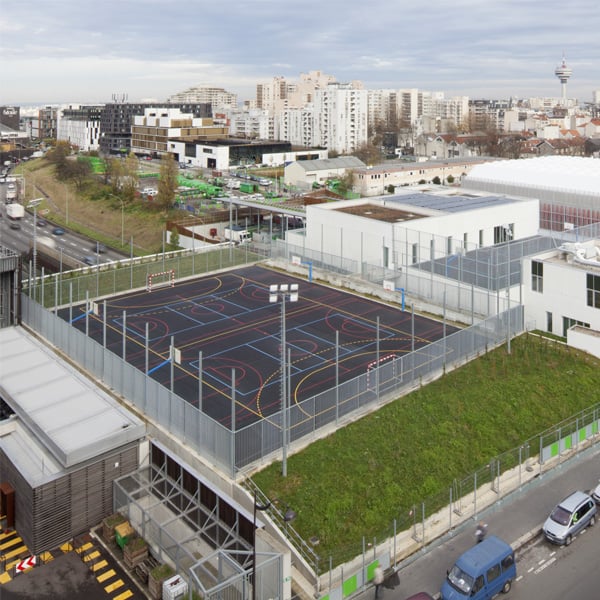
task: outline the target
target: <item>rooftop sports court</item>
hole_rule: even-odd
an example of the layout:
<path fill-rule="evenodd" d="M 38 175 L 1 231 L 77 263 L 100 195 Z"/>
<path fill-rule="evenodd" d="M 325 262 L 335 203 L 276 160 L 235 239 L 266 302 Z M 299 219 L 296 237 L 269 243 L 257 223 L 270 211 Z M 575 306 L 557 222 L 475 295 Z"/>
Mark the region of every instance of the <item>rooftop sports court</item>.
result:
<path fill-rule="evenodd" d="M 286 294 L 285 307 L 286 371 L 289 403 L 296 404 L 336 385 L 370 372 L 375 367 L 430 343 L 456 331 L 454 327 L 387 305 L 260 266 L 250 266 L 170 285 L 166 279 L 161 286 L 109 298 L 97 304 L 94 311 L 86 312 L 86 305 L 61 310 L 61 316 L 115 353 L 163 384 L 229 429 L 235 414 L 235 430 L 280 411 L 282 398 L 281 347 L 283 293 L 274 304 L 269 301 L 269 287 L 274 284 L 298 284 L 299 298 L 293 303 Z"/>

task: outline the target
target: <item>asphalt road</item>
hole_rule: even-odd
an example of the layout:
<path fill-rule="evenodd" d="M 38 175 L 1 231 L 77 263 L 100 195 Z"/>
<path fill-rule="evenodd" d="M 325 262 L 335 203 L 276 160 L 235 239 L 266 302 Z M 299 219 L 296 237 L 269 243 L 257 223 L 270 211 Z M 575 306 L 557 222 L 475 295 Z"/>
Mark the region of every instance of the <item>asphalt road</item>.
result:
<path fill-rule="evenodd" d="M 497 535 L 512 545 L 516 550 L 518 579 L 507 596 L 502 596 L 509 600 L 532 600 L 540 598 L 547 600 L 580 600 L 600 597 L 600 571 L 599 567 L 600 545 L 600 524 L 581 533 L 568 548 L 551 545 L 539 534 L 523 547 L 515 542 L 530 532 L 540 533 L 544 521 L 554 506 L 574 490 L 590 491 L 600 482 L 600 443 L 596 446 L 533 481 L 530 485 L 505 500 L 496 507 L 480 515 L 489 525 L 488 532 Z M 451 568 L 455 560 L 474 543 L 475 523 L 470 522 L 454 532 L 452 536 L 431 545 L 425 553 L 399 571 L 400 585 L 393 589 L 385 589 L 383 600 L 403 600 L 423 590 L 435 597 L 439 594 L 447 569 Z M 374 589 L 370 586 L 356 597 L 361 600 L 374 598 Z"/>

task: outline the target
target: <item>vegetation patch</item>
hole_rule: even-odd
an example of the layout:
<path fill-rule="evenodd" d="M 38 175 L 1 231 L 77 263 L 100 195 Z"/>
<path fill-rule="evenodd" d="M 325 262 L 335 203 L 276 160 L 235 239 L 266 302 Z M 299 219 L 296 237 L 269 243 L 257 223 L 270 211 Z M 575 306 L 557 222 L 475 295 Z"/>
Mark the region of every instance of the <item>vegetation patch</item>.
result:
<path fill-rule="evenodd" d="M 530 438 L 596 402 L 600 360 L 551 340 L 525 334 L 511 343 L 511 353 L 504 347 L 492 351 L 414 392 L 402 397 L 294 455 L 287 457 L 287 478 L 281 476 L 281 461 L 252 476 L 253 480 L 267 496 L 293 508 L 298 513 L 293 525 L 306 541 L 315 536 L 320 542 L 315 548 L 325 565 L 331 555 L 335 565 L 361 553 L 363 535 L 368 542 L 381 541 L 391 535 L 394 518 L 400 530 L 412 526 L 415 507 L 420 521 L 420 503 L 426 501 L 428 515 L 447 504 L 449 490 L 455 479 L 461 479 L 484 466 L 493 458 L 518 446 Z"/>

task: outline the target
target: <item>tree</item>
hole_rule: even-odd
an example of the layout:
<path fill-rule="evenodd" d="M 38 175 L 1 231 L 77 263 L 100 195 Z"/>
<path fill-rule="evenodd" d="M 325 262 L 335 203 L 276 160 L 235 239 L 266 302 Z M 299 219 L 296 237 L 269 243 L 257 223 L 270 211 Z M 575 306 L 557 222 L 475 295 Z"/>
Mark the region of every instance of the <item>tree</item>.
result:
<path fill-rule="evenodd" d="M 180 248 L 179 243 L 179 234 L 178 230 L 176 226 L 173 226 L 173 227 L 170 232 L 170 245 L 173 250 L 176 250 Z"/>
<path fill-rule="evenodd" d="M 357 148 L 353 153 L 353 155 L 361 160 L 368 165 L 372 165 L 380 163 L 382 160 L 382 155 L 381 151 L 380 146 L 376 146 L 371 143 L 366 143 Z"/>
<path fill-rule="evenodd" d="M 160 173 L 158 185 L 157 203 L 166 211 L 173 205 L 178 184 L 178 166 L 175 162 L 172 154 L 167 154 L 162 157 L 160 167 Z"/>

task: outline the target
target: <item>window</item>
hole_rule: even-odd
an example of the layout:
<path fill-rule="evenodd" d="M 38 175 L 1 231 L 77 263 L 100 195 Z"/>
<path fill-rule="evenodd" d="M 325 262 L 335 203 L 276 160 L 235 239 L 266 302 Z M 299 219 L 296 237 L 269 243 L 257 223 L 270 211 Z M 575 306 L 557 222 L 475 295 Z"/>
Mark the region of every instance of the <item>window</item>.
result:
<path fill-rule="evenodd" d="M 587 328 L 590 328 L 590 324 L 566 317 L 563 317 L 563 337 L 567 337 L 567 332 L 569 328 L 576 325 Z"/>
<path fill-rule="evenodd" d="M 492 567 L 487 571 L 486 576 L 488 584 L 492 582 L 494 580 L 500 575 L 501 571 L 500 563 Z"/>
<path fill-rule="evenodd" d="M 539 261 L 532 260 L 531 265 L 531 273 L 532 277 L 531 284 L 532 291 L 543 293 L 543 263 Z"/>
<path fill-rule="evenodd" d="M 471 594 L 473 595 L 483 588 L 484 584 L 484 579 L 483 575 L 480 575 L 475 581 L 474 585 L 473 586 Z"/>
<path fill-rule="evenodd" d="M 483 247 L 484 243 L 484 230 L 480 229 L 482 230 L 479 230 L 479 246 L 482 247 Z"/>
<path fill-rule="evenodd" d="M 600 275 L 587 274 L 587 305 L 596 308 L 600 308 Z"/>
<path fill-rule="evenodd" d="M 511 554 L 502 559 L 501 563 L 503 571 L 505 571 L 509 569 L 514 563 L 514 556 Z"/>
<path fill-rule="evenodd" d="M 553 316 L 551 311 L 547 311 L 546 314 L 546 318 L 547 322 L 546 327 L 546 331 L 550 332 L 551 334 L 553 331 Z"/>
<path fill-rule="evenodd" d="M 418 260 L 418 247 L 417 243 L 413 243 L 412 246 L 412 264 L 416 264 Z"/>

